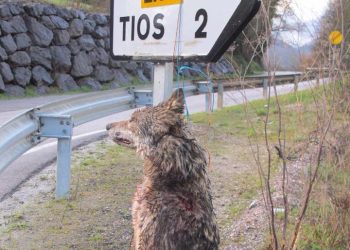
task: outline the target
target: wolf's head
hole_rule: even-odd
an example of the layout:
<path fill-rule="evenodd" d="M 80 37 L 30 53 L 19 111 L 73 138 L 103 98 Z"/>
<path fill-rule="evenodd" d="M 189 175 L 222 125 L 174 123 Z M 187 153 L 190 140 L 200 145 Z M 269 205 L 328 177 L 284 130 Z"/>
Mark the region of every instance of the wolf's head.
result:
<path fill-rule="evenodd" d="M 149 107 L 135 111 L 132 115 L 130 120 L 108 124 L 106 128 L 109 132 L 109 136 L 113 139 L 113 141 L 120 145 L 132 148 L 136 148 L 138 152 L 145 156 L 149 156 L 152 149 L 154 149 L 162 138 L 167 135 L 182 136 L 184 125 L 183 119 L 184 103 L 184 94 L 182 89 L 175 91 L 168 101 L 162 103 L 154 107 Z"/>

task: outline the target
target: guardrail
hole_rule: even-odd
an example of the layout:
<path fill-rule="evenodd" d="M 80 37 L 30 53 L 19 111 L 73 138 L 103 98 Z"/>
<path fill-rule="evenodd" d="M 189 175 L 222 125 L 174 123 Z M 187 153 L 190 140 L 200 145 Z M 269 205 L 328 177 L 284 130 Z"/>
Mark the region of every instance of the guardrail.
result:
<path fill-rule="evenodd" d="M 220 87 L 215 82 L 222 82 L 225 89 L 230 88 L 234 89 L 238 88 L 257 87 L 263 86 L 263 92 L 265 99 L 267 96 L 267 92 L 269 84 L 269 79 L 270 81 L 273 77 L 273 81 L 277 84 L 286 82 L 290 82 L 294 83 L 295 87 L 294 87 L 296 92 L 298 88 L 298 83 L 304 75 L 303 72 L 289 71 L 291 72 L 276 72 L 273 74 L 264 73 L 256 75 L 249 75 L 242 78 L 238 77 L 239 78 L 228 79 L 223 77 L 216 78 L 213 85 L 214 90 Z"/>
<path fill-rule="evenodd" d="M 0 173 L 4 170 L 15 160 L 27 151 L 43 141 L 46 138 L 58 138 L 57 164 L 56 183 L 56 197 L 61 198 L 65 197 L 69 194 L 70 182 L 70 173 L 71 141 L 73 128 L 82 124 L 116 113 L 132 109 L 138 106 L 152 105 L 152 90 L 139 90 L 132 88 L 98 92 L 56 102 L 36 108 L 31 109 L 22 114 L 0 127 Z M 189 84 L 182 86 L 187 96 L 206 93 L 206 108 L 208 112 L 211 105 L 210 93 L 214 90 L 205 86 L 206 82 L 198 82 L 195 84 Z M 219 89 L 218 108 L 222 107 L 223 94 L 224 84 L 219 80 L 218 91 Z M 263 75 L 258 78 L 261 83 L 265 83 L 270 76 Z"/>
<path fill-rule="evenodd" d="M 57 176 L 56 193 L 58 198 L 67 196 L 69 188 L 70 170 L 66 170 L 70 167 L 70 142 L 72 134 L 72 127 L 119 112 L 131 109 L 134 105 L 134 96 L 129 90 L 114 90 L 106 92 L 100 92 L 92 94 L 87 94 L 80 97 L 56 102 L 37 108 L 31 109 L 0 127 L 0 173 L 15 160 L 20 156 L 44 140 L 44 138 L 58 138 Z"/>

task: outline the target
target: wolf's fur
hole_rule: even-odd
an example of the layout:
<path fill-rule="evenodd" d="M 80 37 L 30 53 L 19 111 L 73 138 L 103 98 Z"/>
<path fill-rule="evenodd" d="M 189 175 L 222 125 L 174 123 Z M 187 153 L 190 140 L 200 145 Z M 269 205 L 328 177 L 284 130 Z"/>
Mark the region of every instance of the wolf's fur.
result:
<path fill-rule="evenodd" d="M 130 121 L 118 122 L 107 125 L 110 137 L 118 144 L 134 148 L 144 157 L 144 173 L 143 182 L 137 189 L 133 202 L 132 210 L 134 234 L 133 248 L 139 250 L 164 250 L 168 249 L 191 250 L 213 250 L 218 249 L 219 241 L 219 236 L 214 214 L 209 180 L 207 174 L 207 161 L 204 151 L 194 138 L 190 137 L 183 120 L 184 100 L 183 90 L 176 91 L 169 100 L 155 107 L 150 107 L 134 112 Z"/>

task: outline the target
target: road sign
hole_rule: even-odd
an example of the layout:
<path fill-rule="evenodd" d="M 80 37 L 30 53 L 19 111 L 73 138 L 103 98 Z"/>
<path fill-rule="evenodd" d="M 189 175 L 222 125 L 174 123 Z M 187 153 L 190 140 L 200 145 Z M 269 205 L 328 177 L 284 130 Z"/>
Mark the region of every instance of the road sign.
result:
<path fill-rule="evenodd" d="M 145 1 L 141 1 L 141 7 L 144 8 L 156 7 L 170 5 L 177 4 L 181 4 L 182 2 L 182 0 L 150 0 L 143 0 Z"/>
<path fill-rule="evenodd" d="M 334 31 L 330 33 L 329 38 L 330 42 L 334 45 L 338 45 L 342 43 L 343 39 L 343 34 L 339 31 Z"/>
<path fill-rule="evenodd" d="M 148 61 L 172 61 L 174 57 L 178 57 L 182 60 L 187 61 L 203 61 L 210 62 L 217 61 L 228 48 L 258 11 L 260 4 L 260 0 L 141 0 L 111 0 L 111 32 L 112 36 L 111 43 L 111 52 L 114 59 L 127 61 L 131 60 Z"/>

